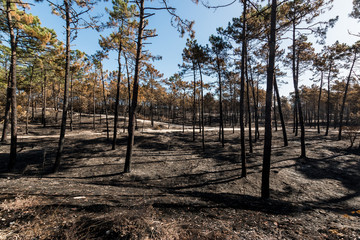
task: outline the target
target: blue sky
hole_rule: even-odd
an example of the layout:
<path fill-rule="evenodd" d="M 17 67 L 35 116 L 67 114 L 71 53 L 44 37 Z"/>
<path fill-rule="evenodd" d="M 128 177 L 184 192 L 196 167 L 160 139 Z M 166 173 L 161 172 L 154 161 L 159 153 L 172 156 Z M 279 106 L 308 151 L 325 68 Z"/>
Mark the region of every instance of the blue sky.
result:
<path fill-rule="evenodd" d="M 178 66 L 182 62 L 181 55 L 183 48 L 185 47 L 186 37 L 180 38 L 178 32 L 171 26 L 169 14 L 164 11 L 158 11 L 155 16 L 149 19 L 151 28 L 156 28 L 159 36 L 150 40 L 151 44 L 145 46 L 155 55 L 159 55 L 163 57 L 161 61 L 153 62 L 157 69 L 167 77 L 179 71 Z M 241 4 L 237 3 L 229 7 L 218 9 L 216 11 L 206 8 L 200 4 L 196 5 L 190 0 L 174 0 L 170 1 L 177 10 L 178 15 L 189 20 L 195 20 L 194 28 L 196 32 L 196 38 L 200 44 L 207 44 L 210 35 L 216 33 L 216 28 L 221 26 L 225 27 L 233 17 L 240 17 L 242 10 Z M 359 32 L 359 23 L 355 20 L 348 17 L 352 7 L 352 0 L 334 0 L 334 8 L 320 18 L 327 19 L 339 15 L 340 18 L 334 29 L 329 30 L 326 43 L 330 45 L 337 40 L 348 44 L 352 44 L 359 39 L 349 35 L 348 31 L 355 33 Z M 29 11 L 35 15 L 39 16 L 43 25 L 55 29 L 60 40 L 64 40 L 64 21 L 59 17 L 51 14 L 51 9 L 45 1 L 42 3 L 35 3 Z M 80 30 L 78 37 L 71 45 L 71 49 L 78 49 L 91 55 L 101 48 L 98 45 L 99 34 L 94 30 L 88 29 L 86 30 Z M 105 69 L 114 70 L 117 68 L 116 55 L 112 54 L 109 59 L 104 64 Z M 282 86 L 280 91 L 282 95 L 287 96 L 293 89 L 289 73 L 289 77 L 283 78 L 290 83 Z M 105 14 L 104 9 L 105 5 L 111 8 L 111 2 L 106 3 L 102 2 L 95 7 L 91 14 Z M 311 85 L 306 79 L 310 77 L 305 74 L 299 84 Z M 107 21 L 107 16 L 103 15 L 102 21 Z M 283 43 L 283 47 L 287 48 L 286 43 Z M 224 2 L 215 0 L 212 2 Z M 207 77 L 210 82 L 213 79 Z M 106 35 L 105 32 L 100 34 Z"/>

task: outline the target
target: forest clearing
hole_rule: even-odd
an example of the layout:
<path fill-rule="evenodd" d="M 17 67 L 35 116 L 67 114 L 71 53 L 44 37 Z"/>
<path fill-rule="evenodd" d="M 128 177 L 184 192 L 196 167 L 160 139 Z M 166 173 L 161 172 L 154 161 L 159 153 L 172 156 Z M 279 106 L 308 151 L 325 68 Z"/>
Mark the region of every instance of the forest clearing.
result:
<path fill-rule="evenodd" d="M 19 160 L 15 173 L 6 173 L 6 166 L 2 160 L 0 188 L 1 203 L 0 208 L 0 239 L 360 239 L 360 152 L 357 145 L 349 150 L 350 142 L 347 137 L 340 141 L 336 140 L 337 132 L 333 131 L 326 137 L 318 134 L 314 128 L 306 128 L 308 153 L 308 159 L 299 158 L 300 151 L 298 138 L 289 133 L 289 146 L 283 148 L 281 131 L 274 132 L 273 142 L 274 146 L 271 173 L 271 200 L 265 201 L 260 198 L 263 141 L 254 144 L 254 152 L 248 155 L 248 174 L 246 178 L 241 178 L 241 161 L 239 157 L 239 129 L 233 133 L 230 127 L 226 133 L 225 149 L 217 139 L 218 131 L 206 131 L 206 151 L 201 151 L 201 142 L 193 143 L 192 132 L 181 132 L 181 126 L 157 122 L 153 129 L 148 121 L 136 132 L 132 173 L 124 174 L 123 170 L 126 148 L 126 133 L 119 131 L 118 148 L 111 151 L 111 141 L 107 141 L 105 124 L 97 125 L 96 131 L 92 130 L 92 117 L 84 117 L 82 129 L 74 129 L 67 137 L 64 152 L 64 163 L 58 173 L 50 173 L 56 155 L 57 139 L 58 127 L 50 126 L 44 128 L 38 124 L 29 125 L 29 134 L 19 140 Z M 0 159 L 8 159 L 8 145 L 0 145 Z M 138 126 L 144 122 L 139 119 Z"/>

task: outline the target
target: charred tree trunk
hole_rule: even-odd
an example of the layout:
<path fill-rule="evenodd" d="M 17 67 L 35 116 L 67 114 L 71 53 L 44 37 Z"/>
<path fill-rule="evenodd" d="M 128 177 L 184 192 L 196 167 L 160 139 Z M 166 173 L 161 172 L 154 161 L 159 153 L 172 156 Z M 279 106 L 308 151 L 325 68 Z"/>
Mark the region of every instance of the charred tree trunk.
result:
<path fill-rule="evenodd" d="M 70 131 L 73 131 L 73 110 L 74 112 L 73 103 L 73 74 L 70 74 Z"/>
<path fill-rule="evenodd" d="M 220 115 L 219 136 L 219 140 L 221 140 L 222 146 L 223 148 L 224 146 L 225 141 L 224 138 L 224 126 L 223 111 L 222 94 L 222 85 L 221 72 L 219 59 L 218 55 L 216 60 L 217 66 L 217 68 L 219 84 L 219 111 Z"/>
<path fill-rule="evenodd" d="M 342 131 L 343 116 L 344 112 L 345 106 L 348 89 L 350 84 L 351 76 L 353 70 L 357 57 L 357 50 L 355 50 L 354 56 L 347 80 L 345 88 L 345 90 L 342 103 L 340 112 L 339 127 L 338 140 L 341 140 L 342 136 L 341 137 Z"/>
<path fill-rule="evenodd" d="M 116 96 L 114 110 L 114 126 L 112 144 L 112 150 L 115 150 L 116 148 L 117 134 L 118 121 L 119 113 L 119 104 L 120 92 L 121 74 L 121 58 L 122 46 L 121 41 L 119 41 L 118 56 L 118 68 L 117 85 Z M 124 115 L 124 120 L 126 120 L 125 113 Z M 125 126 L 124 124 L 124 128 L 125 130 Z"/>
<path fill-rule="evenodd" d="M 201 121 L 202 137 L 202 150 L 205 151 L 205 141 L 204 124 L 204 105 L 203 88 L 203 81 L 202 77 L 201 66 L 199 62 L 198 64 L 199 72 L 200 76 L 201 90 Z"/>
<path fill-rule="evenodd" d="M 252 153 L 253 153 L 252 133 L 252 121 L 251 117 L 252 117 L 251 113 L 250 100 L 250 93 L 248 72 L 248 68 L 246 65 L 246 71 L 245 69 L 246 77 L 246 90 L 247 90 L 246 94 L 247 100 L 248 116 L 248 120 L 249 126 L 248 124 L 249 134 L 249 152 Z"/>
<path fill-rule="evenodd" d="M 32 83 L 34 71 L 34 64 L 31 68 L 31 72 L 29 84 L 29 90 L 27 106 L 26 115 L 26 131 L 25 129 L 26 134 L 28 134 L 28 130 L 29 114 L 30 108 L 32 96 Z"/>
<path fill-rule="evenodd" d="M 105 90 L 105 82 L 103 74 L 102 65 L 101 67 L 101 76 L 103 91 L 104 111 L 105 109 L 106 124 L 107 140 L 111 139 L 110 138 L 109 133 L 109 124 L 108 113 L 108 109 L 107 98 Z"/>
<path fill-rule="evenodd" d="M 274 73 L 274 85 L 275 91 L 277 98 L 278 107 L 279 115 L 281 123 L 283 135 L 284 146 L 288 146 L 288 143 L 286 129 L 285 123 L 282 111 L 281 103 L 281 99 L 280 97 L 278 88 L 276 79 L 276 75 Z"/>
<path fill-rule="evenodd" d="M 193 78 L 194 76 L 193 83 L 193 141 L 195 141 L 195 137 L 196 135 L 195 131 L 196 125 L 196 75 L 195 64 L 193 61 Z"/>
<path fill-rule="evenodd" d="M 301 143 L 301 153 L 300 157 L 302 158 L 306 158 L 305 139 L 305 131 L 303 115 L 302 106 L 300 99 L 300 97 L 298 88 L 299 68 L 300 59 L 299 57 L 301 53 L 300 52 L 300 51 L 296 52 L 296 48 L 295 27 L 295 20 L 293 20 L 293 48 L 292 46 L 293 53 L 293 57 L 292 62 L 293 66 L 293 80 L 295 91 L 295 103 L 297 107 L 298 110 L 299 120 L 301 131 L 300 141 Z"/>
<path fill-rule="evenodd" d="M 276 107 L 276 94 L 274 90 L 273 99 L 274 107 L 273 105 L 274 116 L 274 120 L 275 130 L 277 133 L 278 129 L 277 124 Z"/>
<path fill-rule="evenodd" d="M 11 55 L 10 74 L 10 88 L 9 93 L 11 101 L 10 107 L 11 111 L 10 117 L 11 121 L 11 137 L 10 156 L 8 166 L 8 171 L 13 171 L 15 166 L 17 154 L 16 149 L 17 151 L 17 101 L 16 97 L 17 79 L 16 73 L 17 69 L 17 40 L 14 32 L 14 28 L 12 20 L 12 16 L 10 12 L 11 10 L 11 0 L 6 0 L 6 9 L 7 25 L 10 35 Z"/>
<path fill-rule="evenodd" d="M 138 101 L 139 79 L 140 65 L 142 46 L 143 34 L 144 26 L 143 28 L 144 22 L 144 0 L 141 0 L 139 8 L 140 8 L 138 36 L 137 41 L 137 49 L 135 61 L 135 71 L 134 76 L 133 93 L 132 102 L 130 110 L 130 114 L 128 132 L 128 139 L 126 155 L 124 170 L 125 173 L 129 173 L 131 170 L 131 165 L 132 151 L 134 142 L 135 122 L 136 121 L 135 117 Z"/>
<path fill-rule="evenodd" d="M 93 97 L 93 130 L 97 129 L 96 128 L 96 104 L 95 97 L 96 81 L 96 73 L 94 73 L 93 91 L 92 95 Z"/>
<path fill-rule="evenodd" d="M 273 83 L 274 75 L 275 59 L 276 43 L 276 22 L 277 2 L 276 0 L 272 0 L 271 13 L 270 39 L 269 42 L 269 57 L 267 73 L 267 85 L 266 96 L 265 119 L 265 137 L 264 142 L 263 163 L 262 176 L 261 197 L 264 199 L 268 199 L 270 196 L 270 173 L 271 147 L 272 133 L 271 120 L 272 122 L 271 116 L 272 94 Z"/>
<path fill-rule="evenodd" d="M 47 87 L 47 75 L 44 69 L 43 75 L 44 73 L 43 86 L 42 93 L 43 97 L 42 106 L 42 122 L 44 129 L 46 126 L 46 115 L 47 99 L 46 89 Z"/>
<path fill-rule="evenodd" d="M 329 136 L 328 135 L 330 124 L 330 83 L 331 75 L 332 65 L 332 61 L 331 61 L 329 69 L 327 85 L 328 85 L 327 94 L 327 107 L 326 118 L 327 120 L 326 125 L 326 129 L 325 136 Z"/>
<path fill-rule="evenodd" d="M 250 67 L 251 84 L 253 99 L 254 110 L 255 124 L 255 137 L 254 142 L 256 143 L 259 138 L 259 132 L 258 115 L 258 105 L 257 98 L 255 94 L 255 90 L 254 81 L 252 75 L 252 70 Z"/>
<path fill-rule="evenodd" d="M 60 164 L 62 157 L 63 149 L 65 140 L 66 124 L 68 108 L 68 101 L 69 93 L 68 84 L 70 69 L 70 36 L 71 30 L 70 25 L 71 21 L 70 16 L 70 4 L 69 0 L 64 0 L 66 19 L 66 45 L 65 54 L 66 58 L 65 65 L 65 77 L 64 90 L 63 109 L 61 126 L 59 143 L 55 163 L 53 169 L 54 172 L 57 172 L 59 170 Z"/>
<path fill-rule="evenodd" d="M 241 79 L 240 100 L 240 136 L 241 152 L 242 172 L 241 176 L 245 178 L 247 174 L 246 159 L 245 139 L 244 118 L 244 103 L 245 81 L 245 62 L 247 58 L 246 53 L 247 44 L 246 41 L 246 20 L 247 4 L 247 0 L 243 0 L 243 19 L 242 40 L 242 48 L 241 69 Z"/>
<path fill-rule="evenodd" d="M 318 101 L 317 116 L 317 130 L 319 134 L 320 132 L 320 115 L 321 99 L 322 90 L 323 82 L 323 71 L 321 71 L 321 77 L 320 81 L 319 94 Z"/>
<path fill-rule="evenodd" d="M 7 134 L 9 123 L 9 118 L 11 103 L 11 73 L 9 73 L 8 78 L 8 82 L 6 99 L 5 112 L 4 119 L 3 130 L 2 135 L 1 142 L 5 143 L 7 139 Z M 11 63 L 10 65 L 10 70 L 11 68 Z"/>

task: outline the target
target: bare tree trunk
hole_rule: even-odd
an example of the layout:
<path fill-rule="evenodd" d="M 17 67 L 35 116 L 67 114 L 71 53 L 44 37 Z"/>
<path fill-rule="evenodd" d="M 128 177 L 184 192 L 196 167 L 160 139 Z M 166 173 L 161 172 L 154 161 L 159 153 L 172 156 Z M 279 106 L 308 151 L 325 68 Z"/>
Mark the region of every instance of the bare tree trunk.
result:
<path fill-rule="evenodd" d="M 195 131 L 196 125 L 195 127 L 196 123 L 196 78 L 195 65 L 193 61 L 193 73 L 194 77 L 193 82 L 193 141 L 195 141 Z"/>
<path fill-rule="evenodd" d="M 204 127 L 204 105 L 203 88 L 203 82 L 201 68 L 200 64 L 198 63 L 200 77 L 201 87 L 201 120 L 202 136 L 202 150 L 205 151 L 205 144 Z"/>
<path fill-rule="evenodd" d="M 65 54 L 66 58 L 65 65 L 65 77 L 64 90 L 63 109 L 61 126 L 59 143 L 55 163 L 53 168 L 53 172 L 57 172 L 59 170 L 60 164 L 62 157 L 63 149 L 65 140 L 66 124 L 68 108 L 68 103 L 69 93 L 68 84 L 70 69 L 70 31 L 71 33 L 70 24 L 71 21 L 70 16 L 70 3 L 68 0 L 64 0 L 66 19 L 66 47 Z"/>
<path fill-rule="evenodd" d="M 10 74 L 10 93 L 9 93 L 11 100 L 11 112 L 10 116 L 11 122 L 11 137 L 10 156 L 8 166 L 8 170 L 13 171 L 15 166 L 17 154 L 16 150 L 17 148 L 17 103 L 16 98 L 17 80 L 16 76 L 17 66 L 16 67 L 17 61 L 17 40 L 14 31 L 14 27 L 12 21 L 12 17 L 10 12 L 11 10 L 11 1 L 7 0 L 6 3 L 7 26 L 9 30 L 10 34 L 11 55 Z"/>
<path fill-rule="evenodd" d="M 110 138 L 109 133 L 109 124 L 108 113 L 108 109 L 107 98 L 105 90 L 105 82 L 103 74 L 102 65 L 101 66 L 101 77 L 103 89 L 103 97 L 104 105 L 106 120 L 106 124 L 107 140 L 111 139 Z"/>
<path fill-rule="evenodd" d="M 217 68 L 219 84 L 219 109 L 220 117 L 219 134 L 219 140 L 221 139 L 222 146 L 223 148 L 225 144 L 224 135 L 224 126 L 223 111 L 222 94 L 222 85 L 221 72 L 219 59 L 218 55 L 216 60 L 217 66 Z"/>
<path fill-rule="evenodd" d="M 71 72 L 70 77 L 70 131 L 73 131 L 73 75 Z"/>
<path fill-rule="evenodd" d="M 252 75 L 252 70 L 250 67 L 251 84 L 252 92 L 254 103 L 255 120 L 255 137 L 254 142 L 257 142 L 257 139 L 259 139 L 259 133 L 258 116 L 258 107 L 257 96 L 255 94 L 255 90 L 254 81 Z"/>
<path fill-rule="evenodd" d="M 183 106 L 183 121 L 182 132 L 184 133 L 185 124 L 186 118 L 185 101 L 185 91 L 184 89 L 183 98 L 182 104 Z"/>
<path fill-rule="evenodd" d="M 121 58 L 122 46 L 121 41 L 118 42 L 120 42 L 118 50 L 118 68 L 117 85 L 116 98 L 115 102 L 114 117 L 114 127 L 112 145 L 112 150 L 115 150 L 116 148 L 117 135 L 117 131 L 119 112 L 119 104 L 120 92 L 121 74 Z M 126 119 L 125 115 L 124 114 L 124 119 Z M 124 124 L 124 128 L 125 130 L 125 126 Z"/>
<path fill-rule="evenodd" d="M 96 108 L 95 95 L 96 79 L 96 71 L 94 75 L 93 91 L 92 96 L 93 94 L 93 130 L 97 129 L 96 128 Z"/>
<path fill-rule="evenodd" d="M 126 155 L 124 170 L 125 173 L 129 173 L 131 171 L 131 167 L 132 151 L 134 143 L 135 121 L 135 117 L 138 101 L 139 80 L 140 64 L 142 47 L 144 18 L 144 0 L 140 0 L 140 4 L 139 8 L 140 12 L 139 19 L 139 24 L 137 44 L 137 49 L 135 61 L 135 71 L 134 76 L 133 93 L 132 102 L 130 110 L 129 124 L 128 131 L 128 141 Z"/>
<path fill-rule="evenodd" d="M 246 71 L 245 69 L 246 77 L 246 87 L 247 91 L 246 95 L 247 99 L 248 117 L 249 129 L 249 152 L 252 153 L 253 153 L 252 135 L 252 124 L 251 115 L 250 98 L 249 80 L 248 73 L 248 68 L 246 65 Z"/>
<path fill-rule="evenodd" d="M 323 82 L 323 73 L 325 72 L 321 71 L 321 77 L 320 81 L 319 94 L 318 102 L 317 115 L 317 130 L 319 134 L 320 132 L 320 115 L 321 99 L 322 90 Z"/>
<path fill-rule="evenodd" d="M 242 48 L 241 69 L 241 79 L 240 100 L 240 136 L 241 152 L 242 172 L 241 176 L 245 178 L 247 174 L 246 159 L 245 139 L 244 118 L 244 103 L 245 81 L 245 62 L 247 58 L 246 53 L 247 44 L 246 41 L 246 18 L 247 4 L 247 0 L 243 0 L 243 19 L 242 40 Z"/>
<path fill-rule="evenodd" d="M 28 100 L 26 114 L 26 134 L 28 134 L 28 130 L 29 114 L 30 108 L 32 96 L 32 83 L 34 71 L 34 64 L 31 68 L 31 72 L 29 85 L 29 89 Z"/>
<path fill-rule="evenodd" d="M 345 106 L 348 89 L 350 84 L 351 76 L 353 70 L 357 57 L 357 50 L 355 50 L 354 56 L 347 80 L 345 88 L 345 90 L 341 107 L 340 114 L 339 127 L 338 140 L 341 140 L 342 136 L 341 137 L 342 129 L 343 117 Z"/>
<path fill-rule="evenodd" d="M 271 149 L 272 132 L 271 123 L 272 119 L 271 118 L 272 93 L 274 74 L 275 61 L 276 41 L 276 14 L 277 2 L 276 0 L 272 0 L 271 13 L 270 39 L 269 42 L 269 62 L 267 72 L 267 88 L 266 92 L 265 127 L 265 137 L 264 142 L 263 163 L 262 178 L 261 197 L 264 199 L 268 199 L 270 196 L 270 171 Z"/>
<path fill-rule="evenodd" d="M 327 98 L 327 108 L 326 119 L 327 117 L 326 129 L 325 136 L 329 136 L 328 135 L 330 124 L 330 82 L 332 66 L 332 61 L 331 59 L 330 68 L 329 66 L 328 81 Z"/>
<path fill-rule="evenodd" d="M 276 109 L 276 96 L 275 91 L 274 89 L 273 99 L 274 107 L 273 105 L 274 116 L 274 120 L 275 130 L 277 133 L 278 129 L 277 124 Z"/>
<path fill-rule="evenodd" d="M 46 126 L 46 115 L 47 99 L 46 89 L 47 87 L 47 75 L 45 69 L 43 73 L 44 74 L 43 85 L 43 89 L 42 89 L 43 94 L 42 98 L 43 96 L 42 109 L 42 122 L 44 129 Z"/>
<path fill-rule="evenodd" d="M 277 98 L 278 107 L 279 115 L 281 123 L 283 135 L 284 146 L 288 146 L 288 143 L 286 129 L 285 123 L 282 111 L 281 103 L 281 99 L 279 93 L 276 77 L 275 73 L 274 76 L 274 85 L 275 91 Z"/>
<path fill-rule="evenodd" d="M 7 134 L 9 123 L 9 116 L 11 104 L 11 73 L 9 73 L 8 78 L 8 82 L 6 99 L 5 112 L 4 119 L 3 130 L 2 135 L 1 142 L 5 143 L 7 138 Z M 11 63 L 10 65 L 10 70 L 11 68 Z"/>
<path fill-rule="evenodd" d="M 301 153 L 300 157 L 302 158 L 306 158 L 305 139 L 305 131 L 303 115 L 302 106 L 300 99 L 299 91 L 298 88 L 299 68 L 299 64 L 300 60 L 299 57 L 301 53 L 298 51 L 296 55 L 296 51 L 295 26 L 295 19 L 293 22 L 293 79 L 295 91 L 295 101 L 297 106 L 301 131 L 300 141 L 301 143 Z"/>

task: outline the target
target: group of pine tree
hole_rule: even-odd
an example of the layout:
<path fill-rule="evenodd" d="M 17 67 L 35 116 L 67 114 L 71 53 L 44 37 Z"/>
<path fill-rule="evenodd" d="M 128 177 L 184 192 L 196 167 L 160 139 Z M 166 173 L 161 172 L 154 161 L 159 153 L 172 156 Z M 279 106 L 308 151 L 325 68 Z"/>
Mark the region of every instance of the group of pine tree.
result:
<path fill-rule="evenodd" d="M 71 0 L 38 2 L 34 4 L 50 4 L 54 13 L 60 17 L 65 30 L 65 43 L 59 40 L 55 31 L 41 25 L 40 19 L 32 14 L 28 3 L 18 0 L 0 0 L 0 102 L 2 130 L 2 142 L 10 141 L 10 152 L 7 166 L 9 171 L 14 171 L 17 157 L 17 133 L 19 120 L 24 123 L 24 133 L 28 135 L 28 123 L 40 121 L 44 128 L 51 124 L 60 124 L 59 142 L 53 172 L 58 171 L 61 164 L 66 132 L 82 126 L 82 114 L 92 114 L 94 130 L 101 121 L 101 115 L 106 115 L 107 138 L 115 150 L 120 128 L 128 131 L 127 148 L 124 172 L 130 172 L 137 118 L 148 118 L 154 126 L 154 120 L 191 126 L 193 141 L 201 140 L 202 150 L 206 150 L 205 126 L 218 126 L 219 147 L 224 147 L 226 136 L 225 127 L 240 128 L 240 158 L 242 162 L 242 176 L 246 178 L 246 152 L 253 152 L 252 145 L 260 139 L 264 138 L 262 197 L 268 198 L 272 131 L 282 129 L 285 147 L 287 144 L 287 133 L 291 132 L 299 136 L 300 157 L 306 157 L 306 144 L 305 127 L 317 128 L 319 134 L 328 134 L 330 128 L 338 128 L 338 139 L 341 139 L 343 125 L 360 125 L 360 88 L 355 71 L 358 58 L 359 43 L 350 46 L 339 42 L 326 46 L 325 41 L 327 30 L 336 24 L 337 18 L 320 21 L 318 17 L 330 10 L 333 0 L 315 0 L 270 1 L 266 4 L 259 1 L 242 0 L 239 18 L 235 18 L 224 28 L 220 28 L 210 37 L 207 45 L 198 44 L 195 33 L 192 29 L 193 22 L 181 18 L 170 4 L 177 4 L 166 0 L 155 2 L 144 0 L 111 0 L 112 8 L 106 9 L 107 21 L 97 21 L 96 16 L 91 16 L 91 9 L 101 7 L 101 3 L 92 0 L 78 1 Z M 190 34 L 182 53 L 183 63 L 179 65 L 179 72 L 166 79 L 151 63 L 161 58 L 145 50 L 146 42 L 156 41 L 156 30 L 148 28 L 151 17 L 160 11 L 166 11 L 171 16 L 171 23 L 181 35 Z M 71 42 L 83 28 L 90 28 L 101 33 L 105 30 L 111 33 L 106 36 L 101 35 L 99 42 L 101 50 L 92 55 L 72 48 Z M 280 79 L 287 75 L 293 82 L 294 90 L 288 98 L 279 96 L 279 88 L 286 83 Z M 111 51 L 117 54 L 117 70 L 109 72 L 103 68 L 103 62 Z M 194 4 L 201 4 L 209 8 L 231 7 L 237 0 L 224 5 L 222 1 L 213 1 L 213 6 L 194 0 Z M 360 1 L 353 0 L 354 9 L 347 17 L 360 18 Z M 298 84 L 310 75 L 313 84 L 309 86 Z M 119 122 L 119 115 L 126 117 L 124 122 Z M 317 43 L 319 51 L 315 51 L 313 41 Z M 53 109 L 54 115 L 47 114 L 49 108 Z M 263 135 L 260 127 L 266 127 Z"/>

